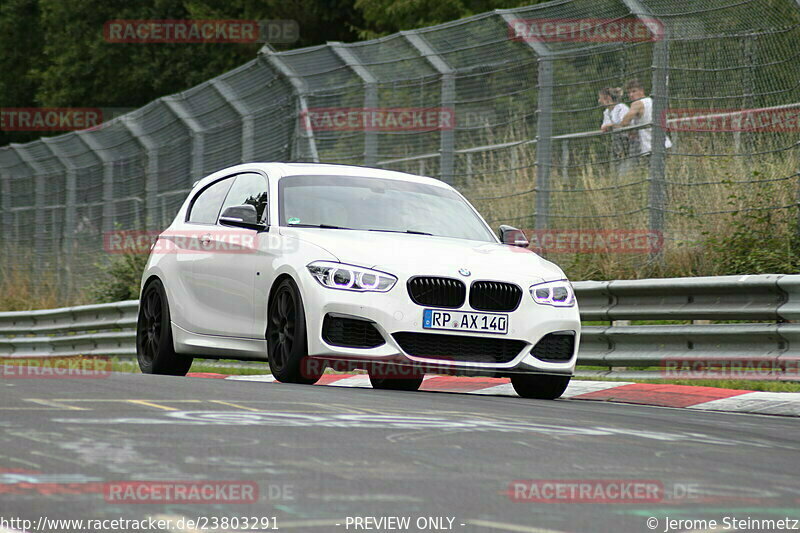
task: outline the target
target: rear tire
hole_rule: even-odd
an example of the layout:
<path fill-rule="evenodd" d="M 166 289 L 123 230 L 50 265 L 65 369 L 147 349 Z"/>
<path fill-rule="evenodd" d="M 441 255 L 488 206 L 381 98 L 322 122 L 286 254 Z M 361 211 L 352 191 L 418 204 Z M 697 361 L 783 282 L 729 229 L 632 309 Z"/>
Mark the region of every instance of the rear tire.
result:
<path fill-rule="evenodd" d="M 548 399 L 550 400 L 558 398 L 564 393 L 570 381 L 571 376 L 565 376 L 534 374 L 514 374 L 511 378 L 511 382 L 514 389 L 520 397 L 538 399 Z"/>
<path fill-rule="evenodd" d="M 186 375 L 192 364 L 194 357 L 176 353 L 174 349 L 169 308 L 165 290 L 161 281 L 156 278 L 146 286 L 142 294 L 139 307 L 136 342 L 138 363 L 142 373 L 182 376 Z"/>
<path fill-rule="evenodd" d="M 266 333 L 268 356 L 271 371 L 277 380 L 284 383 L 315 384 L 323 374 L 325 366 L 323 362 L 308 358 L 306 323 L 305 314 L 301 296 L 294 281 L 288 278 L 280 282 L 275 289 L 269 304 Z"/>

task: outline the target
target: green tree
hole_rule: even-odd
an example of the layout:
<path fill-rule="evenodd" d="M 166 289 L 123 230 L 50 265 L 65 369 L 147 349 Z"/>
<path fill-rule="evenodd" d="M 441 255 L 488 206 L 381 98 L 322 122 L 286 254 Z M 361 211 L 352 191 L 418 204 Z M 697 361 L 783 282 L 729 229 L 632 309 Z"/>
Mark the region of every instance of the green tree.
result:
<path fill-rule="evenodd" d="M 0 8 L 0 107 L 32 107 L 38 105 L 36 98 L 37 81 L 31 72 L 33 66 L 41 64 L 44 60 L 42 48 L 42 37 L 39 21 L 39 13 L 38 0 L 1 0 Z M 14 133 L 0 130 L 0 146 L 13 142 L 25 142 L 39 137 L 39 133 Z"/>
<path fill-rule="evenodd" d="M 398 31 L 418 28 L 437 24 L 497 9 L 516 7 L 535 4 L 541 2 L 536 0 L 356 0 L 355 7 L 361 12 L 364 26 L 358 28 L 361 38 L 370 38 L 390 34 Z"/>
<path fill-rule="evenodd" d="M 142 43 L 109 43 L 104 39 L 103 28 L 108 21 L 118 19 L 189 19 L 296 20 L 301 34 L 297 43 L 274 45 L 280 49 L 302 47 L 332 41 L 353 41 L 358 38 L 354 28 L 361 25 L 360 14 L 354 8 L 354 0 L 299 0 L 295 2 L 272 0 L 103 0 L 1 0 L 0 12 L 0 107 L 21 107 L 40 106 L 137 108 L 159 97 L 185 90 L 234 68 L 256 57 L 261 43 L 146 44 Z M 42 133 L 0 132 L 0 145 L 37 139 Z"/>

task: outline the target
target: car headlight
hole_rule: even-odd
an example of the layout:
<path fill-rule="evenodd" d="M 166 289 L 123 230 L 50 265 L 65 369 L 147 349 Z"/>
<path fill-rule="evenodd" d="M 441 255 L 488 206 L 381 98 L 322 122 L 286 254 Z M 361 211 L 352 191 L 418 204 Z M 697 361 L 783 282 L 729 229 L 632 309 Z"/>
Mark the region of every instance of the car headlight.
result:
<path fill-rule="evenodd" d="M 336 289 L 365 292 L 387 292 L 393 287 L 398 278 L 390 274 L 362 267 L 327 261 L 317 261 L 306 266 L 314 278 L 323 286 Z"/>
<path fill-rule="evenodd" d="M 531 295 L 536 303 L 560 307 L 571 307 L 575 305 L 575 297 L 574 290 L 570 282 L 566 280 L 558 280 L 560 281 L 547 282 L 531 286 L 529 290 Z"/>

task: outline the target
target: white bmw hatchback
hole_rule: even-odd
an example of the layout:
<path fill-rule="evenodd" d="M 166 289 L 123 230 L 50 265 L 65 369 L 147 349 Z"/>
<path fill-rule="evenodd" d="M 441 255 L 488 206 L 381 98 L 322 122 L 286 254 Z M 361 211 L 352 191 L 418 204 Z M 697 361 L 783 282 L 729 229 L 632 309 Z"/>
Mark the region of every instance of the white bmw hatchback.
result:
<path fill-rule="evenodd" d="M 556 398 L 563 393 L 574 370 L 581 324 L 573 290 L 561 269 L 528 250 L 523 232 L 501 225 L 499 239 L 466 198 L 439 180 L 391 171 L 351 166 L 318 164 L 252 163 L 216 172 L 196 183 L 174 220 L 153 245 L 143 277 L 137 332 L 138 363 L 144 373 L 185 375 L 194 357 L 268 360 L 274 377 L 283 382 L 315 383 L 328 365 L 338 369 L 366 368 L 374 388 L 417 390 L 425 373 L 508 376 L 521 397 Z"/>

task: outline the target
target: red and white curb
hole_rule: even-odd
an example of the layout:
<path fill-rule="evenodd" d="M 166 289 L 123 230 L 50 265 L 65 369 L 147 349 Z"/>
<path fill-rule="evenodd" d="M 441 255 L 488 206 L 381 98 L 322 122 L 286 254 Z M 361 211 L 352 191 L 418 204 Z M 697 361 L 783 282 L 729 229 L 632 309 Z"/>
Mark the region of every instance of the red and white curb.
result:
<path fill-rule="evenodd" d="M 561 398 L 577 400 L 587 400 L 716 411 L 792 416 L 800 416 L 800 393 L 764 392 L 693 386 L 623 382 L 573 380 Z M 498 396 L 518 396 L 507 378 L 462 377 L 426 375 L 420 390 L 427 391 L 452 392 Z M 324 374 L 317 384 L 341 387 L 371 388 L 367 374 Z M 272 374 L 260 375 L 228 375 L 208 373 L 189 373 L 191 377 L 213 378 L 239 381 L 276 382 Z"/>

